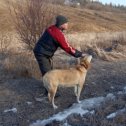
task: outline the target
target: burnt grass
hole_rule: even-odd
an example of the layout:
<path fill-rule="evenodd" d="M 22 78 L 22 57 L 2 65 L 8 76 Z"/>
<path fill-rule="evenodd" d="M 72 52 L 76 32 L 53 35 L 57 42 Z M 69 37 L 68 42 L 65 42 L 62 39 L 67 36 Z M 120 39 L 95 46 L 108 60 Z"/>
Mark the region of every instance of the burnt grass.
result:
<path fill-rule="evenodd" d="M 4 68 L 2 66 L 2 62 L 0 62 L 1 67 L 0 78 L 0 126 L 27 126 L 32 123 L 39 119 L 40 120 L 46 119 L 55 114 L 68 108 L 74 103 L 76 102 L 76 99 L 72 88 L 62 88 L 58 89 L 58 91 L 60 95 L 61 96 L 57 98 L 56 97 L 55 102 L 59 107 L 57 110 L 53 110 L 52 107 L 45 96 L 43 96 L 44 90 L 41 80 L 38 80 L 32 77 L 31 78 L 19 77 L 14 76 L 16 75 L 11 75 L 5 72 L 4 73 Z M 126 85 L 126 60 L 116 61 L 110 62 L 104 61 L 97 59 L 93 59 L 92 64 L 92 66 L 88 73 L 86 78 L 85 85 L 81 94 L 81 100 L 84 99 L 101 96 L 105 96 L 109 93 L 112 93 L 116 95 L 117 91 L 122 91 L 123 89 Z M 116 116 L 114 119 L 106 119 L 106 116 L 111 113 L 123 108 L 126 107 L 126 96 L 125 94 L 121 94 L 117 96 L 115 102 L 111 101 L 111 100 L 103 103 L 100 108 L 96 108 L 95 110 L 95 114 L 92 115 L 88 114 L 82 117 L 79 115 L 73 114 L 75 115 L 70 115 L 67 119 L 67 121 L 70 125 L 75 126 L 125 126 L 126 122 L 126 114 L 125 112 Z M 60 126 L 65 122 L 57 122 L 55 121 L 50 124 L 47 125 L 49 126 Z M 17 113 L 9 112 L 5 113 L 4 110 L 8 109 L 12 109 L 10 108 L 17 108 Z M 42 102 L 36 100 L 36 98 L 44 98 Z M 30 104 L 29 106 L 27 102 L 32 102 L 31 106 Z"/>

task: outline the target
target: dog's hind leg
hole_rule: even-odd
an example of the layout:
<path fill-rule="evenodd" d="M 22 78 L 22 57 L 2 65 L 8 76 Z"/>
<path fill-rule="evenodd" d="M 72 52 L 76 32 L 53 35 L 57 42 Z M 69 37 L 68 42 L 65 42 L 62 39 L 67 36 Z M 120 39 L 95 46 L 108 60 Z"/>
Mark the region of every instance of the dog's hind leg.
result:
<path fill-rule="evenodd" d="M 50 92 L 49 90 L 48 95 L 49 102 L 51 102 Z"/>
<path fill-rule="evenodd" d="M 54 100 L 55 95 L 57 90 L 57 87 L 53 87 L 50 91 L 49 96 L 50 94 L 50 100 L 52 103 L 54 109 L 55 109 L 59 108 L 55 105 Z"/>

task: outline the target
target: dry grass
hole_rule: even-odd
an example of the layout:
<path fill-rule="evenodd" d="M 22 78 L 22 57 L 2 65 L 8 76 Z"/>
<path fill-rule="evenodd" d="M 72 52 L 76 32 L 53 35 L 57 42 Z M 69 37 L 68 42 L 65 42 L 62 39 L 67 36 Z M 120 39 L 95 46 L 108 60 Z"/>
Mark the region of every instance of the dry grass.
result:
<path fill-rule="evenodd" d="M 12 51 L 8 51 L 4 57 L 3 63 L 2 63 L 4 67 L 4 72 L 11 76 L 15 78 L 19 77 L 32 78 L 30 77 L 40 78 L 41 76 L 37 63 L 35 60 L 34 56 L 32 56 L 34 55 L 25 51 L 23 52 L 14 52 L 14 50 L 10 50 Z"/>
<path fill-rule="evenodd" d="M 9 32 L 12 31 L 10 32 L 14 31 L 14 28 L 12 18 L 10 15 L 9 10 L 7 6 L 5 1 L 1 0 L 0 3 L 0 18 L 1 16 L 0 21 L 0 32 Z"/>
<path fill-rule="evenodd" d="M 70 21 L 70 30 L 69 32 L 75 31 L 82 32 L 94 32 L 111 31 L 121 31 L 126 29 L 126 25 L 125 20 L 126 20 L 126 16 L 125 12 L 121 11 L 123 12 L 113 11 L 109 11 L 109 9 L 105 10 L 104 9 L 100 11 L 98 10 L 94 10 L 90 9 L 90 7 L 85 8 L 81 9 L 82 8 L 76 8 L 65 6 L 60 6 L 59 13 L 68 16 L 68 17 Z M 14 20 L 11 16 L 6 2 L 3 0 L 1 0 L 0 3 L 1 4 L 0 9 L 0 16 L 2 17 L 0 20 L 0 28 L 3 30 L 10 31 L 14 30 Z M 11 3 L 14 1 L 9 1 L 11 5 Z M 57 4 L 57 8 L 59 7 Z"/>
<path fill-rule="evenodd" d="M 74 34 L 68 35 L 68 38 L 71 43 L 71 45 L 78 49 L 93 55 L 94 58 L 98 58 L 103 60 L 110 61 L 121 60 L 126 59 L 126 49 L 125 51 L 126 45 L 126 32 L 120 32 L 116 33 L 98 33 L 78 34 Z M 32 52 L 29 52 L 25 50 L 19 49 L 10 48 L 9 52 L 7 49 L 5 59 L 3 63 L 6 72 L 7 72 L 14 75 L 15 76 L 31 77 L 40 78 L 41 76 L 40 71 L 38 67 L 38 65 Z M 64 51 L 58 50 L 53 58 L 53 62 L 54 68 L 67 68 L 76 64 L 77 64 L 77 59 L 74 58 L 67 55 L 66 54 Z"/>
<path fill-rule="evenodd" d="M 92 55 L 96 58 L 99 58 L 105 60 L 110 61 L 118 59 L 122 59 L 126 58 L 126 49 L 125 51 L 126 43 L 126 32 L 119 32 L 113 33 L 110 32 L 106 33 L 96 33 L 74 34 L 69 35 L 68 38 L 71 43 L 75 48 L 79 48 L 83 51 L 88 53 Z"/>
<path fill-rule="evenodd" d="M 66 15 L 70 20 L 70 32 L 74 31 L 83 32 L 97 32 L 114 31 L 120 31 L 125 30 L 126 27 L 125 22 L 126 16 L 123 11 L 122 13 L 113 11 L 112 12 L 108 11 L 100 11 L 88 9 L 83 8 L 83 9 L 74 8 L 70 7 L 61 7 L 61 10 L 63 10 L 59 13 Z"/>
<path fill-rule="evenodd" d="M 92 10 L 88 9 L 72 8 L 73 7 L 60 6 L 61 14 L 63 14 L 69 17 L 70 21 L 70 33 L 74 33 L 68 35 L 68 38 L 72 45 L 78 49 L 91 54 L 96 58 L 98 58 L 109 61 L 126 58 L 126 49 L 125 51 L 126 43 L 126 32 L 112 32 L 112 31 L 116 31 L 123 30 L 126 28 L 126 24 L 125 22 L 126 18 L 126 14 L 113 11 L 114 12 Z M 0 36 L 0 44 L 2 41 L 2 45 L 0 51 L 4 50 L 3 51 L 2 53 L 6 53 L 6 59 L 3 63 L 6 69 L 9 73 L 15 73 L 15 75 L 25 76 L 27 77 L 31 76 L 40 77 L 38 66 L 34 58 L 33 54 L 29 54 L 29 52 L 23 50 L 23 52 L 22 53 L 22 49 L 24 49 L 24 45 L 20 42 L 20 39 L 17 33 L 15 32 L 13 23 L 12 18 L 7 8 L 6 3 L 2 0 L 0 2 L 1 6 L 0 7 L 0 16 L 2 17 L 0 20 L 0 26 L 1 30 L 0 31 L 2 36 Z M 54 68 L 60 68 L 69 67 L 69 65 L 77 63 L 75 62 L 77 61 L 69 57 L 63 57 L 61 60 L 61 56 L 65 53 L 60 51 L 55 55 L 54 60 Z M 62 55 L 57 56 L 58 53 Z M 87 33 L 89 32 L 95 32 L 93 33 Z M 99 32 L 104 32 L 102 33 L 97 33 Z M 107 32 L 107 31 L 111 31 L 111 32 Z"/>

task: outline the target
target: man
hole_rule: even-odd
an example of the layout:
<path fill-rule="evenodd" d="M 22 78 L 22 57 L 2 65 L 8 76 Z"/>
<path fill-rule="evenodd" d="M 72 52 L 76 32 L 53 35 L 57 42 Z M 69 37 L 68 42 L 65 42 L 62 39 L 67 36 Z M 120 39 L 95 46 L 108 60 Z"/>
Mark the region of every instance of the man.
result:
<path fill-rule="evenodd" d="M 47 72 L 52 69 L 51 62 L 51 58 L 54 54 L 58 47 L 62 48 L 65 51 L 71 55 L 77 58 L 80 57 L 85 56 L 86 55 L 76 49 L 74 49 L 74 48 L 70 46 L 63 33 L 63 31 L 68 29 L 68 19 L 65 17 L 61 15 L 60 15 L 56 17 L 56 24 L 51 26 L 45 30 L 45 31 L 40 38 L 36 44 L 33 51 L 34 51 L 34 54 L 37 61 L 39 65 L 39 66 L 42 76 Z"/>

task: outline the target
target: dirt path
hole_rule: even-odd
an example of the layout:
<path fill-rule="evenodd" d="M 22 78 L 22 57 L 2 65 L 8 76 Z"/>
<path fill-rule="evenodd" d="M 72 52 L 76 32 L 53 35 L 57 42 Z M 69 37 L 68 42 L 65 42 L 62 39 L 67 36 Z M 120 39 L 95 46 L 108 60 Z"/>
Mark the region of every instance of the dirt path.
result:
<path fill-rule="evenodd" d="M 49 117 L 54 114 L 64 110 L 65 109 L 71 106 L 76 100 L 72 88 L 67 89 L 65 88 L 61 88 L 57 91 L 62 95 L 56 99 L 55 103 L 59 106 L 59 109 L 54 111 L 51 105 L 50 105 L 45 97 L 43 97 L 43 89 L 41 81 L 37 80 L 33 78 L 16 78 L 10 77 L 10 78 L 2 74 L 2 66 L 0 69 L 1 70 L 0 75 L 0 126 L 27 126 L 33 122 L 39 119 L 41 120 Z M 126 84 L 126 61 L 111 62 L 107 62 L 95 59 L 92 63 L 92 67 L 88 73 L 85 84 L 85 87 L 81 95 L 81 99 L 89 98 L 99 96 L 103 96 L 110 92 L 112 93 L 122 90 Z M 13 109 L 11 108 L 16 108 L 18 112 L 3 112 L 8 109 Z"/>

